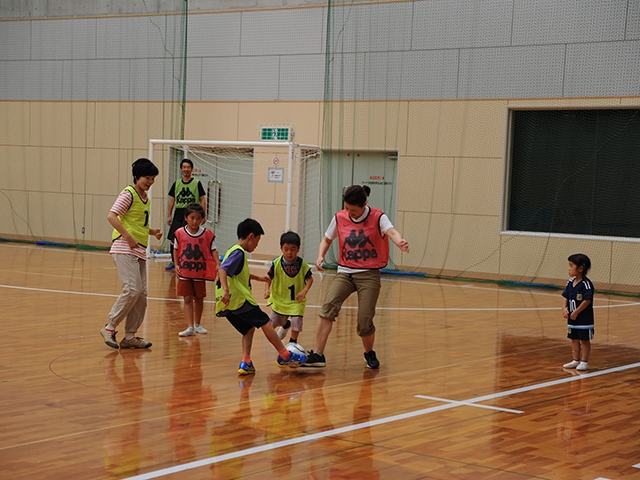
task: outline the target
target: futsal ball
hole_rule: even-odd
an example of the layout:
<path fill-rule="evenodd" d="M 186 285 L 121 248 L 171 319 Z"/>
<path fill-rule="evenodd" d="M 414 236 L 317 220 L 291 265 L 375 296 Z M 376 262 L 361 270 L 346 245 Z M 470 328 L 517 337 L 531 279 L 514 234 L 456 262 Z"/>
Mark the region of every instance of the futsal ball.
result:
<path fill-rule="evenodd" d="M 304 355 L 306 356 L 306 352 L 302 346 L 296 343 L 290 342 L 285 345 L 285 348 L 291 353 L 295 353 L 299 354 Z"/>

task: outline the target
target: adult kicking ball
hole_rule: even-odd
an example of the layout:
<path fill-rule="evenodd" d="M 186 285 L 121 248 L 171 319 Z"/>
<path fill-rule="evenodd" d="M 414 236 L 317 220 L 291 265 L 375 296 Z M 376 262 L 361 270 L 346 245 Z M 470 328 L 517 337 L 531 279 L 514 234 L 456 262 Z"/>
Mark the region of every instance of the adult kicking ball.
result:
<path fill-rule="evenodd" d="M 306 353 L 303 347 L 297 343 L 290 342 L 285 345 L 285 347 L 290 353 L 294 353 L 306 356 Z"/>

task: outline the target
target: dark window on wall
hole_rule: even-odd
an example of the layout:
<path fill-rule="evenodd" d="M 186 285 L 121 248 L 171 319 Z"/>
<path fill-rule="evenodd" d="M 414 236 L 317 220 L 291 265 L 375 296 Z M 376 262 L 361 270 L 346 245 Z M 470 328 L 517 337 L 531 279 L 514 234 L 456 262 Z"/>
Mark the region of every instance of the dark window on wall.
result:
<path fill-rule="evenodd" d="M 640 109 L 604 109 L 600 110 L 515 110 L 511 112 L 510 165 L 507 206 L 507 229 L 514 231 L 640 238 Z"/>

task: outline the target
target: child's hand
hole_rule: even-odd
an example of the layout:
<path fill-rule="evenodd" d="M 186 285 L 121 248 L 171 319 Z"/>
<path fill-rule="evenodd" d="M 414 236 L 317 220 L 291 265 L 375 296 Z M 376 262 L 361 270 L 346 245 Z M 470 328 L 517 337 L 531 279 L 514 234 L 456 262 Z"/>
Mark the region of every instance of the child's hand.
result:
<path fill-rule="evenodd" d="M 576 320 L 577 316 L 574 310 L 574 313 L 573 311 L 569 317 L 570 320 Z"/>
<path fill-rule="evenodd" d="M 226 307 L 229 305 L 230 299 L 229 293 L 230 292 L 226 291 L 222 294 L 221 300 L 225 307 Z"/>
<path fill-rule="evenodd" d="M 404 239 L 401 239 L 399 243 L 397 245 L 400 250 L 404 252 L 409 252 L 409 246 L 408 242 Z"/>
<path fill-rule="evenodd" d="M 270 288 L 265 289 L 264 298 L 267 299 L 270 297 Z"/>
<path fill-rule="evenodd" d="M 154 235 L 158 241 L 159 240 L 162 238 L 162 233 L 161 229 L 157 229 L 155 234 Z"/>
<path fill-rule="evenodd" d="M 563 308 L 563 317 L 566 319 L 570 318 L 569 317 L 569 315 L 568 308 L 564 307 Z"/>
<path fill-rule="evenodd" d="M 306 293 L 304 292 L 300 292 L 296 297 L 296 301 L 301 302 L 305 299 L 306 295 Z"/>
<path fill-rule="evenodd" d="M 319 271 L 324 271 L 324 269 L 322 266 L 324 262 L 324 257 L 318 257 L 318 258 L 315 263 L 316 269 Z"/>

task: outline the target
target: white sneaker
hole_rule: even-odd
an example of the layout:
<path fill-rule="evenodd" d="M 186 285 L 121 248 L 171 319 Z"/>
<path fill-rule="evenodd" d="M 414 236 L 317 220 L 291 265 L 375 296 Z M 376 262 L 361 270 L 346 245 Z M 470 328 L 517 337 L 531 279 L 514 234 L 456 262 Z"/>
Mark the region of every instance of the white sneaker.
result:
<path fill-rule="evenodd" d="M 286 324 L 284 326 L 278 327 L 277 331 L 278 336 L 281 340 L 285 338 L 291 326 L 291 324 L 290 320 L 287 320 Z"/>
<path fill-rule="evenodd" d="M 580 361 L 574 360 L 570 362 L 563 365 L 563 368 L 565 368 L 569 369 L 578 367 L 581 363 Z"/>
<path fill-rule="evenodd" d="M 195 332 L 201 334 L 207 334 L 208 332 L 202 325 L 198 324 L 196 324 L 194 328 Z"/>
<path fill-rule="evenodd" d="M 195 327 L 189 327 L 185 330 L 178 333 L 180 334 L 177 334 L 181 337 L 192 336 L 196 335 L 196 330 L 193 328 Z"/>
<path fill-rule="evenodd" d="M 585 371 L 589 369 L 588 364 L 588 362 L 581 361 L 577 367 L 576 366 L 576 370 L 581 371 Z"/>

